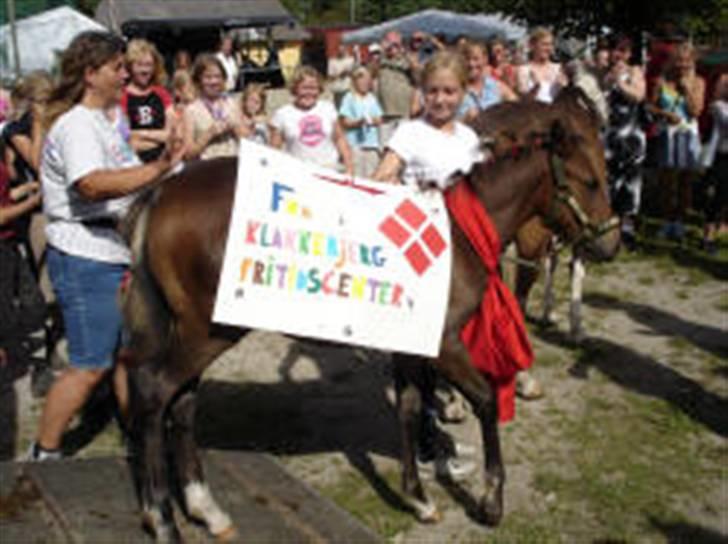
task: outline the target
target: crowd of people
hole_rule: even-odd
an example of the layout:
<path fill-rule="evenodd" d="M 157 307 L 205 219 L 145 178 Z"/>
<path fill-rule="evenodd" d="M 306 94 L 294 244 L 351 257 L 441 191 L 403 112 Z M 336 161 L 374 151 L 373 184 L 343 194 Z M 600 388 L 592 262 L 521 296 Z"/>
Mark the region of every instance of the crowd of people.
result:
<path fill-rule="evenodd" d="M 174 55 L 174 72 L 167 79 L 163 58 L 152 43 L 137 38 L 127 43 L 109 33 L 89 32 L 78 35 L 62 56 L 59 78 L 36 72 L 18 79 L 10 93 L 0 93 L 1 138 L 0 192 L 0 365 L 13 364 L 13 342 L 44 319 L 18 319 L 32 314 L 34 303 L 21 304 L 17 271 L 29 266 L 24 276 L 38 278 L 32 251 L 28 250 L 28 218 L 41 209 L 45 217 L 45 262 L 65 326 L 70 366 L 53 382 L 29 458 L 39 460 L 59 458 L 63 432 L 105 374 L 113 368 L 119 411 L 124 414 L 126 399 L 121 317 L 116 295 L 130 261 L 130 250 L 115 227 L 138 193 L 184 161 L 236 156 L 240 138 L 281 149 L 302 160 L 384 182 L 414 184 L 427 183 L 445 190 L 453 173 L 468 170 L 483 157 L 478 138 L 468 123 L 484 110 L 504 101 L 534 100 L 552 102 L 564 86 L 581 82 L 601 113 L 613 207 L 621 217 L 625 242 L 630 244 L 638 221 L 646 162 L 656 173 L 662 188 L 663 236 L 683 238 L 684 221 L 696 180 L 701 179 L 706 187 L 704 249 L 713 253 L 716 236 L 725 220 L 728 158 L 728 78 L 723 76 L 708 97 L 705 82 L 695 71 L 695 51 L 689 43 L 677 44 L 654 81 L 647 81 L 643 67 L 632 63 L 632 42 L 621 35 L 599 45 L 592 58 L 557 62 L 553 33 L 540 27 L 530 34 L 527 60 L 501 39 L 486 43 L 463 39 L 451 44 L 419 31 L 406 40 L 397 32 L 388 32 L 380 43 L 370 44 L 365 59 L 355 59 L 344 45 L 330 62 L 326 78 L 311 66 L 298 66 L 289 81 L 290 102 L 270 113 L 265 85 L 253 83 L 234 93 L 239 77 L 231 39 L 224 37 L 217 53 L 203 53 L 192 59 L 184 49 Z M 700 135 L 698 121 L 705 107 L 711 109 L 712 133 Z M 469 472 L 475 465 L 441 464 L 454 478 Z M 432 418 L 425 418 L 425 428 L 433 428 Z M 425 450 L 422 457 L 432 459 L 434 452 Z"/>

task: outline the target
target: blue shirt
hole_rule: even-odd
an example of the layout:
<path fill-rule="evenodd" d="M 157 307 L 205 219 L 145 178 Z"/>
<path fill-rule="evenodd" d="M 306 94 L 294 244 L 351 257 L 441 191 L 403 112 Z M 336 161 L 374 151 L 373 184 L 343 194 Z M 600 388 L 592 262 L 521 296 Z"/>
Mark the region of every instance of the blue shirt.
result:
<path fill-rule="evenodd" d="M 383 116 L 382 110 L 378 101 L 374 94 L 370 93 L 363 97 L 352 92 L 348 92 L 342 100 L 339 110 L 340 115 L 350 120 L 371 119 Z M 356 147 L 379 149 L 380 145 L 379 138 L 379 130 L 377 126 L 365 125 L 360 127 L 351 129 L 345 129 L 345 135 L 350 145 Z"/>
<path fill-rule="evenodd" d="M 468 90 L 465 95 L 458 111 L 458 117 L 463 117 L 466 113 L 472 109 L 476 109 L 478 111 L 482 111 L 501 102 L 502 98 L 499 85 L 496 79 L 486 75 L 483 79 L 483 84 L 480 93 L 477 93 L 472 90 Z"/>

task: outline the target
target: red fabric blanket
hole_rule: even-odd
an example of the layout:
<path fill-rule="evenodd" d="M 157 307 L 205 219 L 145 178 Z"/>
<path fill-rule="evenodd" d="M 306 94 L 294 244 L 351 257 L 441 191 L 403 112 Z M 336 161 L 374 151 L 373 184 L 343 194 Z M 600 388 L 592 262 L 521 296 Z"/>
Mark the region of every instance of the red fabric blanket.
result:
<path fill-rule="evenodd" d="M 510 420 L 515 416 L 515 377 L 517 372 L 529 368 L 533 360 L 533 353 L 527 334 L 523 316 L 515 297 L 503 281 L 498 270 L 498 261 L 501 250 L 501 240 L 485 209 L 467 182 L 461 181 L 445 193 L 445 200 L 451 216 L 467 237 L 481 259 L 488 273 L 488 282 L 479 311 L 470 319 L 461 332 L 461 338 L 470 353 L 474 366 L 487 375 L 497 395 L 499 419 L 502 423 Z"/>

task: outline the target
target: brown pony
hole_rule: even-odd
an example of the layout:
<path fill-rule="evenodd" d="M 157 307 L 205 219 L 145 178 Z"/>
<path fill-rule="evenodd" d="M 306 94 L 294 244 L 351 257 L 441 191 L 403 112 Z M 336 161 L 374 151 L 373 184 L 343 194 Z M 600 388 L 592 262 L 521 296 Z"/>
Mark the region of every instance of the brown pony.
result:
<path fill-rule="evenodd" d="M 595 105 L 585 94 L 573 87 L 569 87 L 560 94 L 553 107 L 535 101 L 524 103 L 506 103 L 484 111 L 472 122 L 472 126 L 483 140 L 487 142 L 497 157 L 506 154 L 514 147 L 523 145 L 523 138 L 534 132 L 547 130 L 550 123 L 562 116 L 578 116 L 585 124 L 591 124 L 594 130 L 588 131 L 585 136 L 598 138 L 600 115 Z M 514 240 L 518 259 L 516 264 L 515 293 L 524 314 L 526 314 L 528 296 L 541 271 L 541 263 L 545 263 L 545 278 L 543 323 L 552 322 L 553 296 L 553 279 L 558 260 L 558 251 L 554 243 L 556 239 L 554 229 L 548 227 L 540 217 L 534 217 L 519 229 Z M 583 247 L 577 244 L 572 247 L 572 257 L 570 263 L 571 286 L 570 323 L 570 333 L 573 339 L 578 341 L 582 336 L 580 298 L 582 281 L 585 273 L 583 262 L 590 257 L 583 254 Z M 620 225 L 615 217 L 600 227 L 604 231 L 614 229 Z M 522 115 L 514 115 L 517 109 Z M 593 235 L 604 234 L 598 232 Z"/>
<path fill-rule="evenodd" d="M 129 372 L 130 398 L 130 420 L 135 468 L 145 523 L 160 541 L 177 540 L 178 533 L 173 520 L 170 492 L 176 482 L 184 494 L 187 514 L 205 523 L 210 533 L 222 538 L 234 532 L 231 520 L 215 502 L 205 482 L 193 435 L 196 388 L 202 371 L 247 331 L 237 329 L 232 333 L 210 324 L 235 188 L 237 165 L 231 158 L 193 164 L 155 190 L 138 209 L 130 240 L 134 251 L 133 278 L 124 299 L 124 310 L 137 363 Z M 550 124 L 549 131 L 534 133 L 534 146 L 521 149 L 520 155 L 477 166 L 463 183 L 469 183 L 487 209 L 503 242 L 512 239 L 520 226 L 536 215 L 550 219 L 566 239 L 576 239 L 612 217 L 604 187 L 603 149 L 596 138 L 586 135 L 591 127 L 578 115 L 570 115 Z M 414 449 L 417 438 L 423 367 L 435 367 L 470 403 L 481 424 L 485 454 L 485 492 L 481 504 L 485 522 L 496 525 L 502 517 L 505 474 L 500 451 L 496 404 L 488 380 L 475 369 L 460 338 L 461 327 L 479 307 L 488 279 L 477 254 L 454 222 L 452 228 L 452 280 L 440 354 L 436 359 L 396 356 L 396 385 L 402 433 L 403 489 L 405 498 L 422 520 L 437 520 L 438 511 L 425 494 L 418 475 Z M 611 258 L 618 247 L 618 233 L 612 232 L 605 236 L 591 238 L 588 245 L 595 258 Z M 169 460 L 177 481 L 170 482 Z"/>

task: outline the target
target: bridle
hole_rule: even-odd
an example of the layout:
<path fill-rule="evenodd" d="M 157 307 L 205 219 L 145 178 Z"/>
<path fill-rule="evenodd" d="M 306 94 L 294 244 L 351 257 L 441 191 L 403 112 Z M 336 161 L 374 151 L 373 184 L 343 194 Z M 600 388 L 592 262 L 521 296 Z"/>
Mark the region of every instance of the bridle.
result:
<path fill-rule="evenodd" d="M 584 210 L 574 195 L 571 187 L 567 181 L 563 159 L 548 146 L 545 146 L 547 150 L 550 170 L 555 188 L 543 219 L 545 226 L 556 233 L 562 233 L 564 229 L 559 220 L 561 209 L 565 206 L 576 220 L 581 230 L 580 235 L 572 243 L 576 245 L 581 243 L 593 241 L 614 229 L 618 228 L 620 223 L 619 218 L 615 215 L 602 222 L 594 222 Z M 581 181 L 587 185 L 593 181 Z"/>

